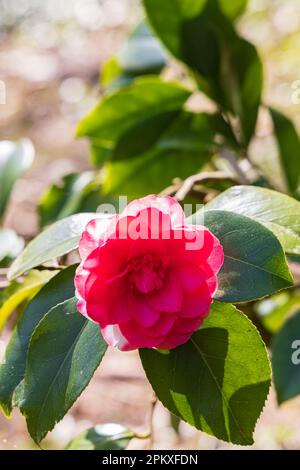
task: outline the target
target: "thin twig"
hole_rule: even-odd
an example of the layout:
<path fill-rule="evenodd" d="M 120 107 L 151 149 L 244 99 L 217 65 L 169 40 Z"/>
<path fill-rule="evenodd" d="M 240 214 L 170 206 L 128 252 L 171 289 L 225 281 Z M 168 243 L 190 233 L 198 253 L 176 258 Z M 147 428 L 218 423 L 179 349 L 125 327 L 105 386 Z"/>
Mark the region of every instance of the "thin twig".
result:
<path fill-rule="evenodd" d="M 236 183 L 236 179 L 229 175 L 223 172 L 219 171 L 213 172 L 204 172 L 191 176 L 185 180 L 180 188 L 176 192 L 174 197 L 179 201 L 183 201 L 186 197 L 192 190 L 196 183 L 201 183 L 219 181 L 230 181 Z"/>
<path fill-rule="evenodd" d="M 233 153 L 227 148 L 223 147 L 224 148 L 221 148 L 219 152 L 222 157 L 228 162 L 234 171 L 236 175 L 239 179 L 239 182 L 243 185 L 247 185 L 249 184 L 249 180 L 240 167 Z"/>

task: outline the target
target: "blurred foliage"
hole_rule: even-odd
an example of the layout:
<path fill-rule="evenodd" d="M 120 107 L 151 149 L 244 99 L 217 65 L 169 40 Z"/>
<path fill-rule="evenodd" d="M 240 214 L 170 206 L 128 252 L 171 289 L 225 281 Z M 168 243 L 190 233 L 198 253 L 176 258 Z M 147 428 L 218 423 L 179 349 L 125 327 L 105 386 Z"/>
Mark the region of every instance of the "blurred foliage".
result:
<path fill-rule="evenodd" d="M 300 143 L 298 134 L 300 97 L 300 3 L 293 0 L 184 0 L 143 0 L 149 23 L 144 22 L 142 11 L 135 0 L 76 0 L 41 2 L 30 0 L 23 2 L 1 0 L 0 34 L 11 56 L 11 61 L 2 53 L 2 68 L 9 79 L 17 77 L 32 84 L 19 94 L 33 93 L 31 113 L 27 111 L 27 102 L 20 100 L 3 125 L 10 133 L 36 132 L 37 144 L 45 149 L 58 139 L 59 153 L 54 147 L 41 158 L 54 158 L 63 153 L 59 145 L 68 133 L 62 124 L 67 116 L 71 123 L 82 118 L 77 130 L 78 137 L 87 137 L 90 142 L 92 171 L 78 165 L 51 184 L 39 200 L 39 215 L 41 227 L 57 222 L 32 241 L 10 269 L 10 277 L 14 278 L 76 248 L 83 228 L 94 214 L 72 215 L 84 212 L 95 212 L 102 203 L 113 202 L 118 195 L 125 194 L 131 199 L 151 192 L 175 195 L 182 202 L 210 202 L 207 207 L 212 228 L 224 242 L 227 252 L 225 267 L 221 273 L 219 296 L 233 302 L 256 299 L 292 284 L 284 254 L 299 254 L 299 217 Z M 8 352 L 12 369 L 16 356 L 24 378 L 29 335 L 33 335 L 42 311 L 48 313 L 40 328 L 44 335 L 51 326 L 56 336 L 57 317 L 68 312 L 64 306 L 56 307 L 56 303 L 69 299 L 74 289 L 72 267 L 65 291 L 64 272 L 38 292 L 57 271 L 31 270 L 23 282 L 14 281 L 1 293 L 0 328 L 16 307 L 25 303 L 38 293 L 28 307 L 38 318 L 20 321 L 27 340 L 20 345 L 15 334 Z M 245 311 L 251 319 L 256 314 L 258 328 L 275 335 L 273 364 L 279 403 L 296 396 L 300 389 L 299 378 L 290 362 L 290 342 L 294 340 L 299 324 L 299 289 L 295 287 L 248 305 Z M 32 163 L 34 152 L 30 141 L 0 142 L 0 266 L 8 266 L 23 248 L 24 242 L 14 230 L 4 227 L 4 215 L 15 182 Z M 11 412 L 13 392 L 15 403 L 23 406 L 33 437 L 39 441 L 68 408 L 76 393 L 65 408 L 55 398 L 52 416 L 45 411 L 42 424 L 34 417 L 35 399 L 25 389 L 13 380 L 8 367 L 1 370 L 5 385 L 1 403 L 6 412 Z M 67 447 L 97 449 L 107 445 L 121 447 L 128 443 L 129 436 L 108 444 L 97 427 L 85 431 Z M 132 29 L 122 47 L 114 51 L 108 41 L 111 57 L 101 56 L 100 80 L 101 98 L 93 91 L 98 75 L 98 56 L 106 47 L 105 42 L 98 41 L 97 31 L 116 33 L 115 29 L 122 30 L 122 38 Z M 41 51 L 40 57 L 30 56 L 32 67 L 24 67 L 12 52 L 15 47 L 25 55 Z M 75 63 L 81 51 L 96 51 L 97 64 Z M 51 116 L 57 126 L 52 135 L 39 132 L 38 124 L 45 118 L 45 129 Z M 44 108 L 34 94 L 50 90 L 50 82 L 54 92 Z M 268 376 L 264 348 L 253 329 L 252 333 L 261 349 L 263 379 Z M 248 438 L 236 442 L 252 442 L 252 419 L 246 409 Z M 70 350 L 73 346 L 71 318 L 64 316 L 65 325 L 70 325 Z M 31 349 L 45 351 L 37 335 Z M 27 367 L 27 381 L 32 385 L 36 381 Z M 37 364 L 44 386 L 48 379 Z M 73 55 L 73 63 L 65 66 L 65 58 Z M 51 338 L 46 356 L 52 357 Z M 251 245 L 255 235 L 259 234 L 257 245 Z M 52 356 L 54 367 L 59 370 L 60 365 Z M 257 371 L 251 371 L 253 381 L 257 380 Z M 235 329 L 228 319 L 229 334 Z M 231 437 L 217 429 L 216 435 Z M 231 379 L 220 386 L 231 387 Z M 256 407 L 251 389 L 251 406 Z M 93 105 L 94 109 L 85 117 L 81 118 Z M 58 109 L 52 114 L 54 99 Z M 29 359 L 36 365 L 33 351 Z M 74 138 L 69 127 L 69 142 Z M 236 182 L 243 186 L 230 188 Z M 261 392 L 263 402 L 265 392 L 264 386 Z M 80 147 L 78 160 L 83 158 Z M 66 338 L 61 333 L 61 345 Z M 62 373 L 61 383 L 67 380 Z M 19 119 L 15 127 L 10 124 Z"/>

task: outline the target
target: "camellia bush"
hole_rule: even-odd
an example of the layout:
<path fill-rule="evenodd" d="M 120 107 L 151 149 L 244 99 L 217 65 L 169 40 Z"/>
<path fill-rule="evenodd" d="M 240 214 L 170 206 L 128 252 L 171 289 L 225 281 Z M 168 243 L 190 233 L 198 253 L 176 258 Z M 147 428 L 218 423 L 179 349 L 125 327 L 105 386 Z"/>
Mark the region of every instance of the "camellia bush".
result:
<path fill-rule="evenodd" d="M 272 377 L 270 355 L 278 404 L 300 394 L 300 296 L 298 284 L 300 252 L 300 141 L 296 129 L 288 118 L 262 101 L 263 67 L 255 47 L 238 34 L 236 22 L 247 6 L 247 0 L 143 0 L 147 20 L 136 28 L 118 55 L 105 64 L 101 77 L 103 95 L 99 103 L 78 125 L 77 137 L 90 139 L 92 170 L 87 173 L 67 175 L 62 182 L 47 189 L 38 205 L 42 232 L 29 243 L 9 268 L 10 285 L 1 295 L 0 326 L 19 304 L 23 309 L 12 333 L 0 371 L 0 405 L 8 417 L 16 406 L 25 417 L 30 435 L 38 445 L 68 411 L 90 382 L 108 347 L 115 347 L 125 352 L 138 349 L 146 375 L 157 397 L 172 414 L 202 431 L 233 444 L 248 445 L 253 444 L 253 433 L 268 396 Z M 143 437 L 119 426 L 106 430 L 105 426 L 87 430 L 68 445 L 68 449 L 124 448 L 132 437 Z M 254 157 L 252 148 L 260 111 L 272 126 L 281 172 L 269 171 Z M 210 112 L 199 109 L 203 93 L 210 101 Z M 70 264 L 68 254 L 78 249 L 78 264 Z M 126 196 L 130 204 L 120 207 L 120 196 Z M 34 292 L 28 288 L 34 282 Z"/>

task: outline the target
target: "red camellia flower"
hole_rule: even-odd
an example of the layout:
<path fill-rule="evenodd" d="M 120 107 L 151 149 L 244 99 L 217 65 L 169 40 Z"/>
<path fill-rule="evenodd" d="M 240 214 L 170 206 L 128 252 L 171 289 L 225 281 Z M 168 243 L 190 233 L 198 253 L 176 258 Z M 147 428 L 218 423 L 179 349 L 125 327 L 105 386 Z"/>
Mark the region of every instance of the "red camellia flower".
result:
<path fill-rule="evenodd" d="M 217 287 L 217 274 L 223 263 L 224 258 L 222 246 L 218 240 L 209 230 L 202 226 L 186 224 L 183 210 L 175 200 L 169 197 L 149 196 L 130 203 L 121 214 L 110 217 L 97 218 L 88 224 L 80 241 L 79 250 L 82 261 L 76 271 L 75 284 L 79 311 L 93 321 L 99 324 L 103 336 L 109 345 L 116 347 L 123 351 L 146 347 L 150 348 L 171 349 L 186 342 L 207 316 Z"/>

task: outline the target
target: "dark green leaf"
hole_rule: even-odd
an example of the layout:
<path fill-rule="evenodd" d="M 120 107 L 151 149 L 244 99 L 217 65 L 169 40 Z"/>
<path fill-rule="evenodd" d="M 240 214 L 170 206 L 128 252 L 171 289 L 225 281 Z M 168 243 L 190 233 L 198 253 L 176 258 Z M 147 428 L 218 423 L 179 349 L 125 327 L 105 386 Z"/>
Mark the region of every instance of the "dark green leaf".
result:
<path fill-rule="evenodd" d="M 66 450 L 124 450 L 132 438 L 136 435 L 126 428 L 118 424 L 110 423 L 101 425 L 98 425 L 85 431 L 77 436 L 66 445 Z"/>
<path fill-rule="evenodd" d="M 173 179 L 177 177 L 184 179 L 200 170 L 203 165 L 207 162 L 216 149 L 214 139 L 216 131 L 213 116 L 202 113 L 195 113 L 183 112 L 176 120 L 160 137 L 151 150 L 140 156 L 122 161 L 108 162 L 105 166 L 105 178 L 103 188 L 105 194 L 125 194 L 130 198 L 140 197 L 148 193 L 159 193 L 172 183 Z"/>
<path fill-rule="evenodd" d="M 290 254 L 296 254 L 300 255 L 300 202 L 281 193 L 262 188 L 250 186 L 236 186 L 228 190 L 210 202 L 206 207 L 208 209 L 220 209 L 233 212 L 250 217 L 263 224 L 277 236 L 286 252 Z"/>
<path fill-rule="evenodd" d="M 274 379 L 278 402 L 281 403 L 294 397 L 300 394 L 300 376 L 299 372 L 300 362 L 300 311 L 288 320 L 278 334 L 274 337 L 272 345 L 272 362 Z"/>
<path fill-rule="evenodd" d="M 107 344 L 103 339 L 98 325 L 88 320 L 77 311 L 77 299 L 74 297 L 52 308 L 39 323 L 31 338 L 27 358 L 24 382 L 24 393 L 20 408 L 26 419 L 29 432 L 34 441 L 39 443 L 45 436 L 63 417 L 81 394 L 88 384 L 101 361 L 107 348 Z"/>
<path fill-rule="evenodd" d="M 262 66 L 255 48 L 250 43 L 239 37 L 227 15 L 233 15 L 239 11 L 242 5 L 236 5 L 224 13 L 224 2 L 221 9 L 218 0 L 203 1 L 194 1 L 184 0 L 178 3 L 171 0 L 165 0 L 162 5 L 161 0 L 143 0 L 148 17 L 154 29 L 163 42 L 173 55 L 186 64 L 195 72 L 200 88 L 219 104 L 224 109 L 232 112 L 240 118 L 242 144 L 247 145 L 255 129 L 262 88 Z"/>
<path fill-rule="evenodd" d="M 270 368 L 267 352 L 259 333 L 249 319 L 232 306 L 215 302 L 212 307 L 210 315 L 201 327 L 186 344 L 168 352 L 151 349 L 140 350 L 141 359 L 148 378 L 159 400 L 173 413 L 185 421 L 199 429 L 220 439 L 237 444 L 247 445 L 253 443 L 253 433 L 256 422 L 259 417 L 267 397 L 270 384 Z"/>
<path fill-rule="evenodd" d="M 289 119 L 279 112 L 273 109 L 270 109 L 274 125 L 275 136 L 277 139 L 281 164 L 285 176 L 289 191 L 293 194 L 296 194 L 300 184 L 300 138 L 293 124 Z"/>
<path fill-rule="evenodd" d="M 197 154 L 187 151 L 179 151 L 175 149 L 173 150 L 156 150 L 148 153 L 142 157 L 136 157 L 132 159 L 118 162 L 110 162 L 105 165 L 105 174 L 106 176 L 103 188 L 105 194 L 126 194 L 131 199 L 141 197 L 148 193 L 159 193 L 169 185 L 172 184 L 173 179 L 177 177 L 184 179 L 198 171 L 210 158 L 210 154 L 207 153 Z"/>
<path fill-rule="evenodd" d="M 101 192 L 102 186 L 102 178 L 91 171 L 90 172 L 76 173 L 66 175 L 60 182 L 49 187 L 41 197 L 39 207 L 40 221 L 42 226 L 49 224 L 76 213 L 88 212 L 95 212 L 100 204 L 114 201 L 105 199 Z"/>
<path fill-rule="evenodd" d="M 141 121 L 125 133 L 116 144 L 111 156 L 111 160 L 123 160 L 144 154 L 149 149 L 155 144 L 164 132 L 175 120 L 178 117 L 179 111 L 174 111 L 161 114 Z"/>
<path fill-rule="evenodd" d="M 38 293 L 28 305 L 17 324 L 11 338 L 5 354 L 4 362 L 0 367 L 0 404 L 6 414 L 10 415 L 12 408 L 12 401 L 14 392 L 16 388 L 24 378 L 26 359 L 29 342 L 33 332 L 40 321 L 50 309 L 59 303 L 73 297 L 75 292 L 74 283 L 75 266 L 72 266 L 59 273 L 46 284 Z"/>
<path fill-rule="evenodd" d="M 35 152 L 32 143 L 28 139 L 24 139 L 18 142 L 4 141 L 0 142 L 0 189 L 1 187 L 0 195 L 0 217 L 3 215 L 12 189 L 16 181 L 31 165 L 33 161 Z"/>
<path fill-rule="evenodd" d="M 293 282 L 285 257 L 283 250 L 277 238 L 264 226 L 250 218 L 232 212 L 208 210 L 204 214 L 204 220 L 202 211 L 189 218 L 191 223 L 205 224 L 220 241 L 224 249 L 225 261 L 218 276 L 219 284 L 217 298 L 226 302 L 244 302 L 257 299 L 291 286 Z"/>
<path fill-rule="evenodd" d="M 41 233 L 27 245 L 23 252 L 19 256 L 12 264 L 8 273 L 8 279 L 14 279 L 29 270 L 48 261 L 63 255 L 77 248 L 82 233 L 85 227 L 90 220 L 98 216 L 93 213 L 83 213 L 70 216 L 55 223 Z"/>

